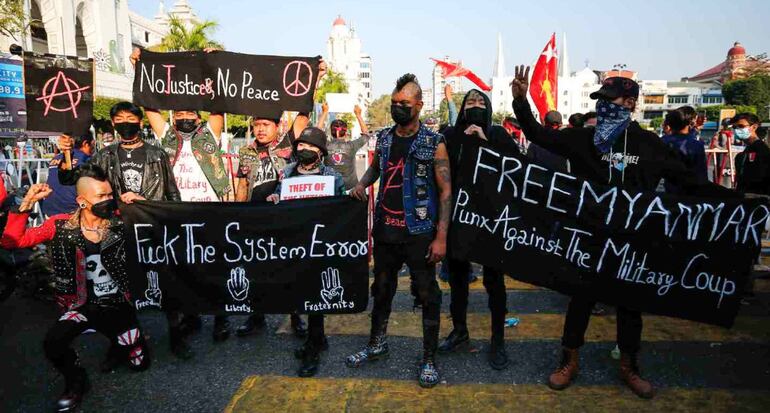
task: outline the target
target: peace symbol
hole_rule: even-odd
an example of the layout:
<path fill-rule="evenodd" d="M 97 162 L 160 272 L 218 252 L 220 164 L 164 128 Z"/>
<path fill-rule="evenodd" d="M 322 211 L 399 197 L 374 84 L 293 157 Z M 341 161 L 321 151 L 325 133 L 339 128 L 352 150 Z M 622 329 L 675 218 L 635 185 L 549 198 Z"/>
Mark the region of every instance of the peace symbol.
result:
<path fill-rule="evenodd" d="M 307 95 L 306 94 L 310 91 L 313 72 L 311 67 L 307 62 L 296 60 L 287 64 L 284 70 L 283 77 L 283 83 L 284 89 L 288 95 L 296 97 Z"/>

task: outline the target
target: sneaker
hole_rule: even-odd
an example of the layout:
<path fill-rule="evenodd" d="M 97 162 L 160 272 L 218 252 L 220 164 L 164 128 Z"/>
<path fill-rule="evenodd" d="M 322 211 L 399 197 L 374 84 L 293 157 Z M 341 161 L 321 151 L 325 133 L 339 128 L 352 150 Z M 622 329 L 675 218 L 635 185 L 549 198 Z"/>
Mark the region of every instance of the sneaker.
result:
<path fill-rule="evenodd" d="M 354 354 L 347 357 L 345 363 L 348 368 L 357 368 L 367 362 L 377 360 L 386 357 L 389 353 L 389 348 L 387 342 L 383 339 L 375 339 L 368 344 L 364 349 Z"/>
<path fill-rule="evenodd" d="M 424 388 L 431 388 L 438 384 L 440 380 L 439 372 L 438 371 L 433 360 L 431 359 L 427 359 L 422 362 L 420 369 L 419 377 L 418 381 L 420 386 Z"/>

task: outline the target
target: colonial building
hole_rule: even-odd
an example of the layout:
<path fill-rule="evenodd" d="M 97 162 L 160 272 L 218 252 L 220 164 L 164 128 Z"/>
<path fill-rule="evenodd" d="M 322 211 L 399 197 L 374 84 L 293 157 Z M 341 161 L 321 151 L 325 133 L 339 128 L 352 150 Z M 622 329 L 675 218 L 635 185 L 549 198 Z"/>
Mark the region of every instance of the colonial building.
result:
<path fill-rule="evenodd" d="M 371 56 L 362 51 L 362 42 L 351 24 L 350 28 L 342 17 L 338 16 L 334 21 L 330 35 L 327 41 L 327 53 L 325 57 L 330 69 L 342 75 L 347 83 L 349 92 L 354 95 L 356 101 L 365 111 L 372 99 L 372 90 L 373 72 Z"/>
<path fill-rule="evenodd" d="M 186 0 L 178 0 L 170 12 L 166 14 L 162 0 L 159 4 L 159 15 L 154 20 L 148 19 L 128 9 L 128 0 L 27 0 L 28 15 L 32 23 L 25 39 L 19 34 L 16 39 L 0 35 L 0 50 L 7 51 L 9 46 L 14 43 L 20 44 L 26 50 L 35 52 L 77 56 L 93 58 L 95 67 L 95 94 L 99 96 L 131 100 L 132 96 L 133 69 L 128 59 L 134 46 L 145 47 L 159 43 L 167 31 L 168 14 L 176 15 L 186 23 L 198 21 Z"/>
<path fill-rule="evenodd" d="M 724 61 L 709 69 L 688 78 L 684 78 L 681 80 L 695 82 L 722 84 L 731 80 L 741 79 L 759 73 L 770 73 L 770 64 L 765 54 L 755 56 L 747 55 L 745 48 L 739 42 L 735 42 L 732 48 L 730 48 Z"/>

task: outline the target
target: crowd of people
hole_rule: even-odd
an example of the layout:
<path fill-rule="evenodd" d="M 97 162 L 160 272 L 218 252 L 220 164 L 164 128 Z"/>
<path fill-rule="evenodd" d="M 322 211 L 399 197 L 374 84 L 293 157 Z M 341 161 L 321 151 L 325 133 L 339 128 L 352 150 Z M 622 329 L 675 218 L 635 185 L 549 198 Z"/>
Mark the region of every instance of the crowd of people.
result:
<path fill-rule="evenodd" d="M 344 359 L 347 366 L 355 369 L 388 355 L 387 327 L 402 265 L 408 266 L 415 303 L 422 311 L 423 347 L 418 376 L 419 385 L 431 388 L 440 382 L 437 354 L 455 351 L 470 341 L 466 319 L 471 263 L 453 258 L 447 243 L 453 197 L 458 191 L 455 175 L 464 158 L 482 143 L 509 154 L 526 153 L 533 161 L 578 177 L 629 189 L 655 191 L 663 181 L 667 191 L 722 199 L 770 193 L 770 151 L 757 135 L 759 121 L 754 114 L 739 114 L 732 119 L 732 133 L 748 145 L 738 161 L 738 192 L 711 183 L 706 179 L 704 146 L 695 139 L 692 113 L 684 107 L 668 114 L 665 124 L 670 133 L 662 139 L 631 119 L 639 97 L 639 85 L 629 78 L 609 77 L 591 98 L 597 100 L 595 112 L 571 115 L 565 128 L 559 113 L 547 113 L 542 124 L 535 118 L 527 100 L 529 68 L 518 67 L 512 85 L 514 118 L 505 118 L 501 125 L 493 124 L 491 102 L 486 94 L 476 89 L 467 92 L 458 111 L 447 91 L 451 122 L 437 131 L 421 122 L 422 90 L 416 77 L 408 73 L 397 80 L 391 96 L 391 115 L 395 125 L 378 132 L 372 162 L 359 181 L 355 172 L 355 154 L 368 140 L 369 134 L 358 107 L 354 112 L 365 136 L 350 141 L 349 125 L 339 119 L 330 123 L 331 140 L 324 129 L 328 107 L 315 127 L 307 114 L 300 113 L 287 133 L 279 135 L 281 112 L 255 114 L 250 126 L 254 141 L 240 149 L 236 168 L 229 153 L 232 144 L 223 133 L 223 114 L 211 113 L 205 123 L 197 110 L 176 110 L 168 123 L 156 108 L 141 108 L 128 101 L 113 105 L 110 117 L 119 141 L 96 152 L 92 138 L 62 136 L 58 143 L 62 154 L 54 158 L 48 183 L 33 185 L 9 216 L 0 244 L 4 248 L 23 248 L 47 242 L 53 255 L 57 300 L 62 315 L 47 332 L 44 343 L 46 357 L 65 378 L 65 390 L 57 402 L 57 411 L 71 411 L 79 405 L 87 388 L 87 376 L 70 344 L 85 329 L 93 329 L 108 337 L 112 343 L 101 369 L 109 371 L 125 364 L 137 371 L 150 367 L 150 351 L 129 299 L 122 224 L 115 212 L 118 202 L 146 201 L 279 203 L 282 180 L 298 176 L 319 175 L 335 177 L 335 193 L 366 202 L 368 188 L 380 180 L 374 213 L 371 334 L 364 346 Z M 551 389 L 564 390 L 577 378 L 580 349 L 595 303 L 575 295 L 566 310 L 561 360 L 547 381 Z M 653 385 L 642 377 L 638 363 L 643 324 L 641 312 L 619 306 L 616 313 L 621 376 L 629 388 L 640 397 L 653 398 Z M 492 369 L 505 369 L 511 364 L 505 350 L 504 325 L 507 305 L 503 271 L 484 266 L 483 279 L 491 315 L 489 362 Z M 307 325 L 297 313 L 291 315 L 293 332 L 308 339 L 294 354 L 300 361 L 298 376 L 311 377 L 318 372 L 321 353 L 328 348 L 323 315 L 309 315 Z M 173 354 L 182 360 L 195 356 L 185 340 L 202 325 L 199 314 L 184 314 L 172 294 L 162 300 Z M 441 291 L 436 278 L 436 265 L 442 261 L 451 287 L 452 331 L 441 341 L 439 337 Z M 235 332 L 245 337 L 265 326 L 265 314 L 252 314 Z M 213 340 L 227 340 L 231 330 L 226 316 L 215 316 Z M 41 227 L 28 227 L 28 216 L 38 201 L 49 218 Z M 158 143 L 152 145 L 140 137 L 145 115 Z M 134 63 L 141 57 L 138 50 L 130 57 Z M 319 81 L 327 70 L 321 61 Z"/>

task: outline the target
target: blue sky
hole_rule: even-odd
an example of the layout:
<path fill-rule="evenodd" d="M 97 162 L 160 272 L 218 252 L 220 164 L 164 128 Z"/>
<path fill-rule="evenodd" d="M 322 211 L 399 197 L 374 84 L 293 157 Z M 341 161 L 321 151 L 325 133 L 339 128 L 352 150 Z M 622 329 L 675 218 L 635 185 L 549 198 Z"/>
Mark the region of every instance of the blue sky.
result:
<path fill-rule="evenodd" d="M 533 63 L 553 31 L 557 33 L 557 43 L 560 48 L 562 33 L 567 32 L 569 61 L 572 71 L 583 68 L 587 59 L 593 69 L 607 69 L 617 62 L 639 72 L 642 79 L 678 80 L 684 76 L 691 76 L 722 61 L 735 40 L 740 41 L 751 55 L 770 51 L 770 0 L 720 0 L 682 1 L 643 0 L 635 1 L 500 1 L 484 0 L 462 1 L 306 1 L 188 0 L 199 16 L 217 21 L 220 26 L 214 37 L 232 51 L 257 54 L 300 55 L 325 55 L 326 43 L 334 19 L 339 13 L 349 23 L 353 23 L 363 43 L 363 50 L 374 59 L 374 95 L 389 93 L 397 77 L 406 72 L 414 72 L 425 87 L 429 87 L 432 64 L 428 58 L 448 56 L 459 59 L 486 81 L 491 77 L 496 55 L 496 42 L 498 31 L 502 35 L 507 72 L 512 73 L 514 64 Z M 129 0 L 129 8 L 150 18 L 157 13 L 158 0 Z M 166 7 L 170 8 L 176 0 L 166 0 Z"/>

